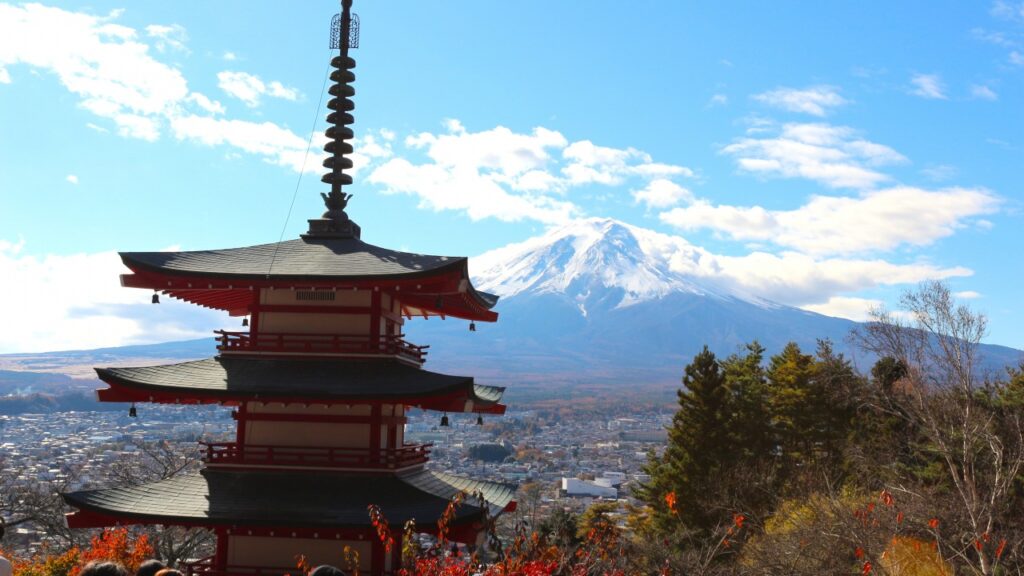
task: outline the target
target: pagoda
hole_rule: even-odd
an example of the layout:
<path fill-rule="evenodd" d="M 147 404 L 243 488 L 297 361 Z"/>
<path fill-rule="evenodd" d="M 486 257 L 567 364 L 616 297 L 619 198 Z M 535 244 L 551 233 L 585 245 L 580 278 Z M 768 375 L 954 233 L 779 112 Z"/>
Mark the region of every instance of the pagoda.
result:
<path fill-rule="evenodd" d="M 358 225 L 346 214 L 352 146 L 354 60 L 348 54 L 358 41 L 357 19 L 351 12 L 351 0 L 345 0 L 332 25 L 332 47 L 339 50 L 332 63 L 324 181 L 331 189 L 323 195 L 327 210 L 297 239 L 242 248 L 181 252 L 129 252 L 119 254 L 130 273 L 121 276 L 122 286 L 154 290 L 154 304 L 162 294 L 244 318 L 249 331 L 216 331 L 218 355 L 204 360 L 147 367 L 97 368 L 97 375 L 108 387 L 97 391 L 100 401 L 132 403 L 131 416 L 140 403 L 217 404 L 232 407 L 237 426 L 234 442 L 203 444 L 204 462 L 198 474 L 178 476 L 144 485 L 77 491 L 63 497 L 76 511 L 67 516 L 70 528 L 84 528 L 134 524 L 204 527 L 217 535 L 216 554 L 186 566 L 189 575 L 248 576 L 294 572 L 298 554 L 313 564 L 327 563 L 343 566 L 343 548 L 357 551 L 361 574 L 391 574 L 400 567 L 400 537 L 388 553 L 369 517 L 368 505 L 377 505 L 394 528 L 413 518 L 422 532 L 434 532 L 450 500 L 460 493 L 470 495 L 455 509 L 447 537 L 472 545 L 481 543 L 486 520 L 515 507 L 513 487 L 426 469 L 431 445 L 406 443 L 403 430 L 411 408 L 443 412 L 442 425 L 448 424 L 448 413 L 503 414 L 502 388 L 476 384 L 472 377 L 447 375 L 422 369 L 428 347 L 407 342 L 401 329 L 406 321 L 419 317 L 461 318 L 473 322 L 495 322 L 495 296 L 475 290 L 469 278 L 466 258 L 424 255 L 395 251 L 362 242 Z"/>

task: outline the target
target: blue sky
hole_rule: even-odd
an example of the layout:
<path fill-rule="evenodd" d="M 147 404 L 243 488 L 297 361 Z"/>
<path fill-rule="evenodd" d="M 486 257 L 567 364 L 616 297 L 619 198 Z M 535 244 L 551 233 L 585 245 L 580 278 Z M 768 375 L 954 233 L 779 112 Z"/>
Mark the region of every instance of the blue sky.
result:
<path fill-rule="evenodd" d="M 362 0 L 354 7 L 363 20 L 356 85 L 357 168 L 351 212 L 369 242 L 421 252 L 476 255 L 581 217 L 607 216 L 683 238 L 704 251 L 711 263 L 696 272 L 791 305 L 857 319 L 873 304 L 894 304 L 897 294 L 925 279 L 940 278 L 991 318 L 989 341 L 1024 348 L 1020 302 L 1021 180 L 1024 155 L 1024 4 L 1017 2 L 771 2 L 427 2 Z M 116 250 L 203 249 L 278 241 L 314 124 L 314 145 L 284 237 L 295 237 L 320 210 L 319 156 L 324 113 L 316 111 L 330 53 L 326 46 L 333 2 L 92 2 L 0 5 L 0 276 L 0 312 L 6 321 L 0 352 L 76 348 L 192 337 L 234 320 L 180 306 L 148 307 L 148 294 L 118 288 Z"/>

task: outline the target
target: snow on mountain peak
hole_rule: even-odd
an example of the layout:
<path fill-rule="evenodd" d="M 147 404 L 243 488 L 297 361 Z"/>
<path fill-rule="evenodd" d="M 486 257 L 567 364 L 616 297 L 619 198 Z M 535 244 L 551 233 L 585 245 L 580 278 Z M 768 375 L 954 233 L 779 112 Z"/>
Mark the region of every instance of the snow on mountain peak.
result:
<path fill-rule="evenodd" d="M 727 292 L 672 269 L 671 262 L 682 257 L 700 260 L 701 250 L 680 238 L 637 227 L 609 218 L 590 218 L 577 220 L 520 243 L 511 244 L 470 259 L 472 274 L 476 288 L 508 298 L 522 294 L 562 294 L 575 300 L 583 315 L 587 315 L 587 307 L 598 302 L 618 308 L 680 292 L 723 297 Z"/>

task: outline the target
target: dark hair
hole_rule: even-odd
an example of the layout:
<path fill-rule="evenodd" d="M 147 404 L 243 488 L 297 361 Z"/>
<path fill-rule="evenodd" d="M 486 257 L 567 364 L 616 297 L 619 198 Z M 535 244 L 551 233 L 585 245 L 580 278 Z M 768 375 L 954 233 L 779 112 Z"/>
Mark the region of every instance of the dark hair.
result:
<path fill-rule="evenodd" d="M 94 561 L 89 563 L 79 572 L 79 576 L 130 576 L 129 572 L 120 564 L 112 562 L 104 562 Z"/>
<path fill-rule="evenodd" d="M 331 565 L 320 565 L 313 569 L 309 574 L 309 576 L 348 576 L 345 572 Z"/>
<path fill-rule="evenodd" d="M 155 559 L 150 559 L 141 564 L 136 572 L 136 576 L 153 576 L 165 568 L 167 566 L 162 562 Z"/>

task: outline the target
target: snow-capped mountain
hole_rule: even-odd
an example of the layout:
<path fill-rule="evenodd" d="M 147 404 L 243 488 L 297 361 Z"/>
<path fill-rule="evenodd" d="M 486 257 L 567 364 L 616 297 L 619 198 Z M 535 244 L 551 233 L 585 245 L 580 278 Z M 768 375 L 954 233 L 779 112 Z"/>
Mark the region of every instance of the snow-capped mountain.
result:
<path fill-rule="evenodd" d="M 622 308 L 680 293 L 719 298 L 736 298 L 767 307 L 774 304 L 737 290 L 725 288 L 706 278 L 708 254 L 683 239 L 634 226 L 608 218 L 592 218 L 576 221 L 537 237 L 488 252 L 470 260 L 474 284 L 481 290 L 497 294 L 506 299 L 520 295 L 559 294 L 574 300 L 585 317 L 591 307 L 606 309 Z"/>
<path fill-rule="evenodd" d="M 412 341 L 432 344 L 427 369 L 474 374 L 488 382 L 526 384 L 678 384 L 682 369 L 705 344 L 722 356 L 739 351 L 744 344 L 757 339 L 771 355 L 780 351 L 789 341 L 796 341 L 806 352 L 813 352 L 819 339 L 831 339 L 837 349 L 845 352 L 866 372 L 872 360 L 848 346 L 848 335 L 857 323 L 775 303 L 718 281 L 714 255 L 682 239 L 606 218 L 580 220 L 519 243 L 512 244 L 470 259 L 474 287 L 501 296 L 497 309 L 501 317 L 496 324 L 477 323 L 477 332 L 469 332 L 462 321 L 409 322 L 406 330 Z M 1011 364 L 1020 354 L 1008 348 L 989 346 L 989 355 Z"/>
<path fill-rule="evenodd" d="M 705 343 L 717 353 L 728 354 L 756 338 L 773 353 L 792 340 L 813 351 L 817 338 L 830 338 L 841 346 L 854 323 L 777 304 L 714 280 L 714 258 L 706 251 L 679 238 L 604 218 L 576 221 L 538 236 L 470 259 L 474 286 L 502 297 L 497 309 L 501 316 L 497 324 L 478 324 L 478 331 L 470 334 L 461 322 L 412 322 L 407 328 L 410 338 L 432 343 L 430 365 L 436 369 L 484 371 L 497 378 L 511 374 L 516 379 L 537 380 L 620 381 L 625 378 L 657 382 L 677 382 L 683 366 Z"/>

